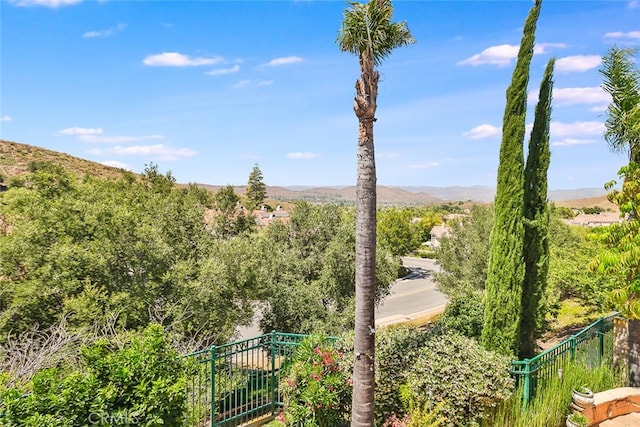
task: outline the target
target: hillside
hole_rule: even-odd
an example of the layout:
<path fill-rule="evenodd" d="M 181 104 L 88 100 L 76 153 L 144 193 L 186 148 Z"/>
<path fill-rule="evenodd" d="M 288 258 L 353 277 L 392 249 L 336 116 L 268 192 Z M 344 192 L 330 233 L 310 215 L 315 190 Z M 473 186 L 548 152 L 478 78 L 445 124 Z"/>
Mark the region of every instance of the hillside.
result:
<path fill-rule="evenodd" d="M 0 140 L 0 173 L 6 181 L 11 177 L 24 174 L 29 171 L 29 165 L 33 162 L 48 162 L 60 164 L 65 168 L 76 173 L 80 176 L 89 175 L 103 178 L 120 176 L 120 169 L 61 153 L 30 145 L 14 142 L 4 140 Z"/>
<path fill-rule="evenodd" d="M 30 145 L 0 139 L 0 177 L 7 181 L 10 177 L 27 173 L 31 162 L 45 161 L 57 163 L 81 176 L 88 175 L 105 178 L 119 176 L 121 170 L 84 159 Z M 485 186 L 448 186 L 444 187 L 426 186 L 409 186 L 405 187 L 389 186 L 378 186 L 378 204 L 382 206 L 389 205 L 426 205 L 461 201 L 483 203 L 490 203 L 493 199 L 495 192 L 493 188 Z M 355 186 L 331 187 L 306 187 L 300 186 L 280 187 L 267 185 L 267 194 L 269 199 L 284 202 L 303 200 L 313 203 L 338 203 L 353 204 L 355 200 Z M 586 188 L 582 189 L 549 191 L 549 196 L 557 205 L 578 208 L 588 206 L 599 206 L 609 210 L 616 207 L 607 200 L 603 189 Z M 198 184 L 212 191 L 217 191 L 221 185 Z M 239 194 L 243 194 L 246 186 L 236 186 L 235 191 Z"/>

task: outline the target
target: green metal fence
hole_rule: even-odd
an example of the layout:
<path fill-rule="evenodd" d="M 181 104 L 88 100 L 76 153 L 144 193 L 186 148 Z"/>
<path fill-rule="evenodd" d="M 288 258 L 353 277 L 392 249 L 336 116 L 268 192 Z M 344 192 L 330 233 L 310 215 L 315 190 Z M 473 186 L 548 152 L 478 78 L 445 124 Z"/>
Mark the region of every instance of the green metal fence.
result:
<path fill-rule="evenodd" d="M 213 346 L 207 349 L 186 355 L 189 382 L 187 389 L 189 408 L 187 425 L 202 427 L 231 427 L 238 426 L 268 414 L 274 414 L 284 405 L 278 387 L 281 377 L 297 346 L 308 335 L 274 332 L 220 346 Z M 511 373 L 523 389 L 523 403 L 525 407 L 535 394 L 536 387 L 557 373 L 567 360 L 576 360 L 595 367 L 612 358 L 613 348 L 613 320 L 617 313 L 599 319 L 575 335 L 531 359 L 512 362 Z"/>
<path fill-rule="evenodd" d="M 620 314 L 616 313 L 609 316 L 600 318 L 578 333 L 557 345 L 532 358 L 512 362 L 512 374 L 516 379 L 519 386 L 523 388 L 523 404 L 526 406 L 534 396 L 537 386 L 548 379 L 553 375 L 558 375 L 558 371 L 567 360 L 577 360 L 589 366 L 599 366 L 603 361 L 611 360 L 613 352 L 613 319 Z"/>
<path fill-rule="evenodd" d="M 189 410 L 187 424 L 193 426 L 229 427 L 237 426 L 267 414 L 274 414 L 283 404 L 278 387 L 283 369 L 290 361 L 294 349 L 307 335 L 274 332 L 219 346 L 213 346 L 207 349 L 186 355 L 189 382 L 187 388 Z"/>

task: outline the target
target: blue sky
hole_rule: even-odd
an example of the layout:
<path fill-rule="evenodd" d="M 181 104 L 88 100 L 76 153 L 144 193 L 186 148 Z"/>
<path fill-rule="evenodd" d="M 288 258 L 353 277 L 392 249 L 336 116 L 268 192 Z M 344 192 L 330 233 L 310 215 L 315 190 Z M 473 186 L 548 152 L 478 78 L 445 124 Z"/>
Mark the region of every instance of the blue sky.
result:
<path fill-rule="evenodd" d="M 352 109 L 355 82 L 359 73 L 357 58 L 340 50 L 335 42 L 346 3 L 341 1 L 159 1 L 1 0 L 0 105 L 0 138 L 38 146 L 139 172 L 152 161 L 163 171 L 171 170 L 179 182 L 245 185 L 253 164 L 258 164 L 268 185 L 354 185 L 356 175 L 357 121 Z M 532 1 L 423 1 L 395 1 L 395 20 L 407 22 L 417 44 L 397 49 L 381 66 L 375 141 L 379 185 L 399 186 L 495 185 L 505 93 L 510 80 L 524 21 Z M 554 55 L 557 59 L 551 135 L 552 155 L 549 176 L 551 189 L 599 187 L 614 177 L 627 156 L 610 152 L 602 137 L 608 98 L 600 87 L 599 62 L 610 46 L 640 46 L 640 1 L 545 1 L 538 24 L 536 52 L 531 68 L 529 112 L 534 110 L 535 95 L 546 63 Z"/>

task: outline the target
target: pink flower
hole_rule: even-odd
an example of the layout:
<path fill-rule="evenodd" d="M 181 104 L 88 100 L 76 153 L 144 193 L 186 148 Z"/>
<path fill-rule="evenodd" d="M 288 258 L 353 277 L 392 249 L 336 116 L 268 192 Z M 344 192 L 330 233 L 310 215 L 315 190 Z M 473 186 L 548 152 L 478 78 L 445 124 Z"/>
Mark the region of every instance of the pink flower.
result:
<path fill-rule="evenodd" d="M 351 378 L 347 378 L 346 381 L 347 382 L 349 386 L 353 386 L 353 380 Z"/>
<path fill-rule="evenodd" d="M 283 423 L 285 423 L 285 417 L 283 412 L 280 412 L 278 416 L 275 418 L 279 421 Z"/>
<path fill-rule="evenodd" d="M 318 381 L 322 378 L 318 375 L 314 373 L 311 376 L 312 379 Z"/>

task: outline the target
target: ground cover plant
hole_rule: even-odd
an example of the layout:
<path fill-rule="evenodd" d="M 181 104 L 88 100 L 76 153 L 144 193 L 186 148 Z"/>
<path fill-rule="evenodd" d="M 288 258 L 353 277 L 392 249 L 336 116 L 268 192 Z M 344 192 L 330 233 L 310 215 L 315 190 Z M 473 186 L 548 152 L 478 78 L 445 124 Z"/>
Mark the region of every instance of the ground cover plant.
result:
<path fill-rule="evenodd" d="M 115 339 L 102 338 L 82 348 L 80 366 L 61 365 L 39 371 L 26 384 L 7 386 L 0 394 L 0 403 L 4 422 L 12 426 L 38 426 L 61 427 L 96 424 L 103 425 L 181 425 L 187 405 L 185 391 L 184 363 L 175 350 L 171 349 L 165 339 L 163 329 L 158 325 L 151 325 L 141 334 L 122 335 Z"/>

